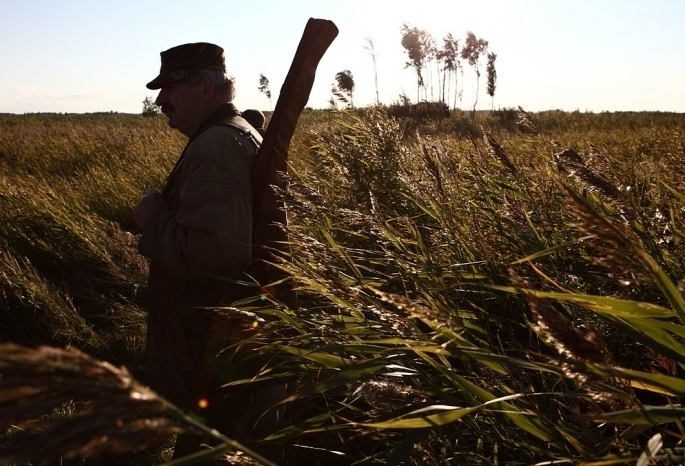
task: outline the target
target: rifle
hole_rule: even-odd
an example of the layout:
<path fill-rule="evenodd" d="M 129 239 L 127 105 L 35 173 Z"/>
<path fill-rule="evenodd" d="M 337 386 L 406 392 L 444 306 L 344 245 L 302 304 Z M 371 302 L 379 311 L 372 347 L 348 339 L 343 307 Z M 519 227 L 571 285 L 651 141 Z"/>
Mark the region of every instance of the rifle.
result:
<path fill-rule="evenodd" d="M 313 84 L 317 66 L 326 51 L 337 35 L 339 29 L 329 20 L 309 18 L 289 71 L 280 93 L 277 104 L 256 157 L 252 174 L 253 224 L 253 237 L 252 262 L 244 273 L 263 287 L 275 282 L 280 281 L 275 287 L 268 287 L 270 294 L 291 307 L 297 303 L 290 282 L 279 280 L 285 275 L 270 264 L 273 251 L 283 251 L 287 246 L 287 233 L 279 225 L 288 225 L 283 201 L 277 198 L 273 186 L 285 189 L 285 183 L 280 173 L 287 173 L 288 147 L 294 133 L 298 119 L 308 100 Z M 199 365 L 188 406 L 193 409 L 198 400 L 207 398 L 212 386 L 212 380 L 219 362 L 216 356 L 229 344 L 250 336 L 252 329 L 246 328 L 244 319 L 227 317 L 216 311 L 215 318 L 203 351 L 205 364 Z M 199 443 L 199 438 L 179 437 L 174 453 L 174 459 L 193 451 Z"/>
<path fill-rule="evenodd" d="M 279 280 L 284 277 L 267 262 L 272 258 L 272 250 L 283 251 L 287 246 L 287 233 L 279 225 L 287 226 L 287 218 L 283 202 L 277 198 L 273 185 L 283 190 L 286 186 L 280 173 L 287 172 L 288 147 L 294 133 L 298 119 L 308 100 L 314 80 L 316 68 L 323 55 L 338 34 L 338 30 L 332 21 L 310 18 L 307 24 L 290 69 L 282 87 L 276 107 L 268 126 L 262 144 L 255 161 L 252 178 L 253 220 L 253 238 L 252 263 L 247 272 L 250 277 L 264 286 Z M 270 286 L 270 294 L 289 305 L 296 305 L 295 296 L 289 283 L 280 283 L 275 291 Z"/>

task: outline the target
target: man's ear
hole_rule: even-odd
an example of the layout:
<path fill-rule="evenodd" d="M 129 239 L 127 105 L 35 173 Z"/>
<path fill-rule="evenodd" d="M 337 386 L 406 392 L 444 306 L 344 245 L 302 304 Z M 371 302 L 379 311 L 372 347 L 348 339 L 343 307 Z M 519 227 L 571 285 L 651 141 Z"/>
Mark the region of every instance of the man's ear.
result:
<path fill-rule="evenodd" d="M 213 97 L 216 85 L 214 81 L 211 77 L 205 76 L 200 82 L 202 90 L 202 101 L 205 102 L 209 101 Z"/>

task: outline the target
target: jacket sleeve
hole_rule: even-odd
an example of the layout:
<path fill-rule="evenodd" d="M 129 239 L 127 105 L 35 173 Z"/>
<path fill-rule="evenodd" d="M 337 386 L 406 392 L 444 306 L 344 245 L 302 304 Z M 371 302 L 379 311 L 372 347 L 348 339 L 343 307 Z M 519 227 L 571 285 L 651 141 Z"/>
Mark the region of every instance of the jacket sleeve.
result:
<path fill-rule="evenodd" d="M 249 263 L 251 253 L 252 209 L 250 180 L 252 158 L 256 149 L 231 129 L 217 126 L 206 131 L 195 140 L 188 149 L 181 166 L 180 207 L 176 210 L 158 213 L 146 222 L 139 245 L 139 253 L 157 262 L 162 269 L 174 276 L 188 280 L 204 280 L 213 276 L 229 277 L 234 276 Z"/>

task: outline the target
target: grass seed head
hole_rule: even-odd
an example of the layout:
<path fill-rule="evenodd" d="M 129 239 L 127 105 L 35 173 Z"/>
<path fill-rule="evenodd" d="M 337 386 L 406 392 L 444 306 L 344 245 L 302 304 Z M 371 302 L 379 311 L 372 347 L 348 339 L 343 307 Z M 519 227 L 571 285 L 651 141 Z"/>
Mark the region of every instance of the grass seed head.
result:
<path fill-rule="evenodd" d="M 488 151 L 490 155 L 494 158 L 498 160 L 509 169 L 512 174 L 516 174 L 518 171 L 517 169 L 511 161 L 502 147 L 491 135 L 488 131 L 483 130 L 484 140 L 488 147 Z"/>
<path fill-rule="evenodd" d="M 369 381 L 361 383 L 354 392 L 354 395 L 359 397 L 373 407 L 382 411 L 389 411 L 413 404 L 419 403 L 426 400 L 422 393 L 408 386 L 399 384 L 394 382 L 377 380 L 378 381 Z"/>
<path fill-rule="evenodd" d="M 520 106 L 518 106 L 518 112 L 517 110 L 518 119 L 516 123 L 523 132 L 538 134 L 539 130 L 537 126 L 529 114 Z"/>
<path fill-rule="evenodd" d="M 119 453 L 148 447 L 185 430 L 169 418 L 176 408 L 135 380 L 125 368 L 118 368 L 106 362 L 99 361 L 77 350 L 48 347 L 29 348 L 13 344 L 2 344 L 0 348 L 0 372 L 2 376 L 0 387 L 0 426 L 4 429 L 43 417 L 40 433 L 26 431 L 13 434 L 9 440 L 7 447 L 0 452 L 0 460 L 4 463 L 23 463 L 46 464 L 61 457 L 92 456 L 108 453 Z M 85 408 L 65 417 L 54 415 L 54 410 L 71 401 L 81 403 Z"/>

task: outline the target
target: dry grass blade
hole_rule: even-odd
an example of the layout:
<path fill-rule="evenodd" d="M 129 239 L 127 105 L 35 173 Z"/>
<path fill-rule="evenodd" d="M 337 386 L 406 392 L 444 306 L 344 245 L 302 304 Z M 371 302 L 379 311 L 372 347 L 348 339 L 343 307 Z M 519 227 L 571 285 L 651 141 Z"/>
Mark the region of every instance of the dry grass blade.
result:
<path fill-rule="evenodd" d="M 510 160 L 506 153 L 500 144 L 491 136 L 489 132 L 484 130 L 482 128 L 484 136 L 484 140 L 488 146 L 488 150 L 491 156 L 498 160 L 510 170 L 513 174 L 517 174 L 517 169 Z"/>
<path fill-rule="evenodd" d="M 417 138 L 419 138 L 421 151 L 420 153 L 422 162 L 435 186 L 442 202 L 447 202 L 450 197 L 450 193 L 446 190 L 439 159 L 436 148 L 421 140 L 417 134 Z"/>
<path fill-rule="evenodd" d="M 617 400 L 612 393 L 589 387 L 587 383 L 599 379 L 596 374 L 584 369 L 587 363 L 605 366 L 613 366 L 613 361 L 603 337 L 588 321 L 584 326 L 584 331 L 574 325 L 572 321 L 549 301 L 533 295 L 530 291 L 526 292 L 525 288 L 531 289 L 531 284 L 510 270 L 510 276 L 513 283 L 526 298 L 531 314 L 533 328 L 544 338 L 546 342 L 566 359 L 562 361 L 554 361 L 563 371 L 566 377 L 576 380 L 587 389 L 589 393 L 595 400 L 600 401 L 616 406 Z M 628 390 L 629 385 L 625 381 L 613 378 L 605 378 L 604 382 L 610 386 L 624 391 Z"/>
<path fill-rule="evenodd" d="M 580 196 L 566 184 L 561 184 L 561 188 L 565 191 L 568 197 L 567 205 L 570 212 L 579 218 L 579 222 L 574 226 L 587 235 L 595 237 L 598 250 L 593 259 L 596 263 L 616 271 L 632 273 L 636 279 L 646 281 L 646 277 L 650 272 L 640 260 L 640 240 L 624 226 L 605 217 L 596 212 L 584 198 Z"/>
<path fill-rule="evenodd" d="M 548 301 L 537 297 L 524 291 L 532 316 L 534 326 L 560 354 L 570 359 L 576 359 L 597 364 L 607 364 L 610 358 L 603 340 L 601 336 L 593 327 L 589 326 L 585 334 L 573 325 L 570 319 Z M 511 278 L 515 285 L 520 288 L 528 288 L 532 286 L 512 271 Z"/>
<path fill-rule="evenodd" d="M 94 456 L 106 453 L 117 453 L 146 448 L 184 430 L 179 425 L 164 417 L 176 409 L 163 399 L 136 381 L 125 368 L 117 368 L 108 363 L 99 361 L 77 350 L 47 347 L 29 348 L 13 344 L 0 345 L 0 372 L 2 379 L 0 386 L 0 427 L 7 429 L 13 427 L 7 447 L 0 453 L 2 463 L 22 463 L 47 464 L 61 457 Z M 54 410 L 71 401 L 80 403 L 84 402 L 87 407 L 71 417 L 54 416 Z M 39 418 L 40 433 L 32 432 L 31 424 L 22 424 Z"/>
<path fill-rule="evenodd" d="M 530 116 L 520 105 L 517 112 L 518 119 L 516 123 L 521 129 L 524 132 L 529 132 L 535 134 L 539 133 L 539 129 Z"/>
<path fill-rule="evenodd" d="M 650 254 L 645 250 L 644 246 L 634 233 L 625 226 L 599 215 L 586 200 L 573 191 L 569 186 L 562 184 L 562 189 L 568 194 L 568 207 L 571 213 L 579 217 L 580 222 L 575 226 L 590 236 L 595 236 L 599 245 L 598 252 L 593 259 L 595 262 L 619 273 L 630 273 L 636 281 L 642 281 L 645 285 L 656 284 L 677 313 L 683 323 L 685 320 L 685 301 L 672 280 Z"/>
<path fill-rule="evenodd" d="M 39 433 L 21 432 L 12 436 L 7 448 L 0 453 L 0 461 L 19 464 L 30 463 L 36 465 L 52 464 L 55 460 L 82 457 L 94 457 L 106 454 L 116 454 L 145 449 L 185 430 L 176 423 L 166 418 L 123 420 L 104 414 L 94 409 L 90 414 L 50 422 L 49 426 Z"/>
<path fill-rule="evenodd" d="M 564 151 L 554 154 L 554 159 L 560 171 L 568 172 L 572 176 L 578 180 L 587 190 L 599 192 L 613 202 L 618 209 L 630 220 L 633 216 L 629 211 L 619 191 L 602 175 L 588 168 L 583 158 L 577 152 L 572 149 L 565 149 Z"/>

